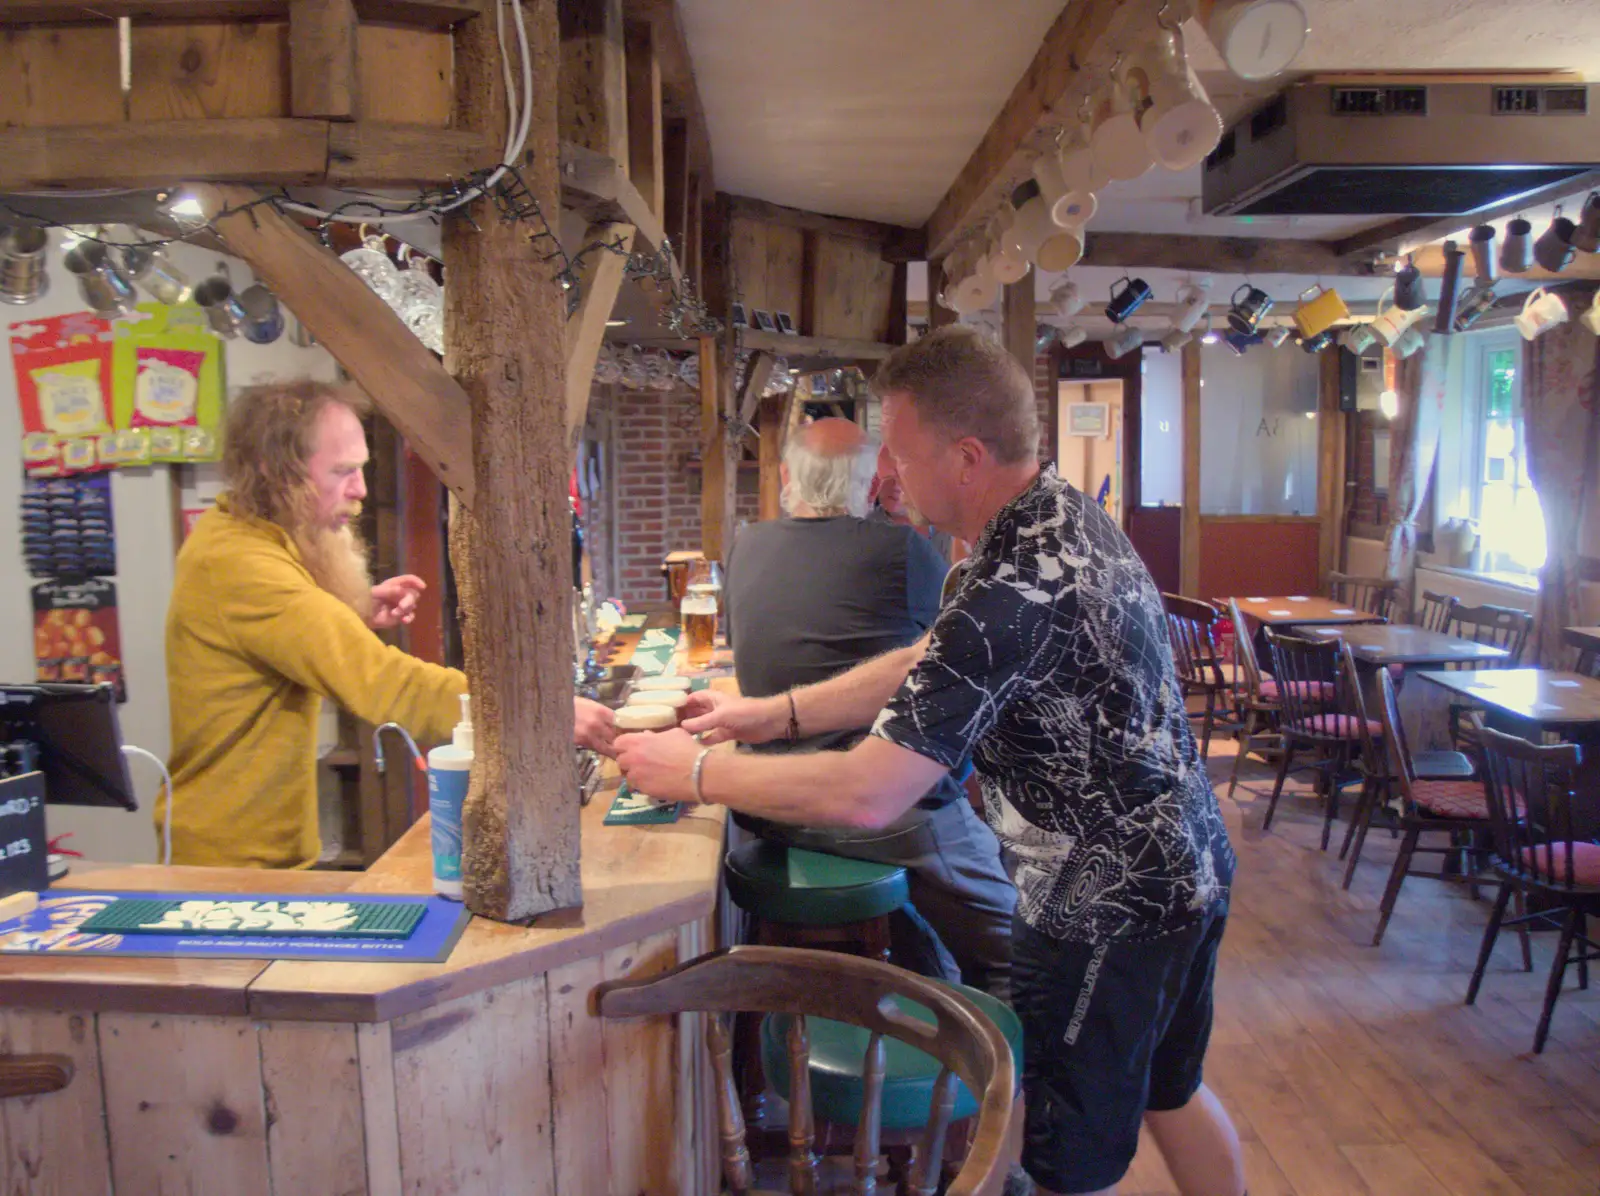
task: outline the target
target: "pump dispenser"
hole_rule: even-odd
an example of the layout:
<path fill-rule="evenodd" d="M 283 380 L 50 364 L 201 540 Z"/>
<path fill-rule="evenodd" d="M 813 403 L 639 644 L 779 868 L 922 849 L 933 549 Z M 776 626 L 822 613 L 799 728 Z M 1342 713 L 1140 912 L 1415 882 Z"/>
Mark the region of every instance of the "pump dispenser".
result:
<path fill-rule="evenodd" d="M 461 697 L 461 719 L 453 729 L 451 743 L 437 747 L 428 753 L 428 778 L 435 893 L 456 900 L 462 899 L 461 862 L 462 836 L 462 813 L 474 757 L 474 729 L 471 718 L 470 695 L 463 693 Z"/>

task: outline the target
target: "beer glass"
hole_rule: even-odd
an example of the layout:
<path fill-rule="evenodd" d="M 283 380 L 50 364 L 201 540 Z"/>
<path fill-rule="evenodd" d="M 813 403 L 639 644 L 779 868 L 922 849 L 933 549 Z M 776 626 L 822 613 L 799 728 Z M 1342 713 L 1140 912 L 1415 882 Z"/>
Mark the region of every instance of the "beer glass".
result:
<path fill-rule="evenodd" d="M 692 584 L 688 588 L 680 606 L 682 634 L 688 664 L 692 667 L 705 668 L 711 663 L 717 627 L 719 587 L 707 584 Z"/>

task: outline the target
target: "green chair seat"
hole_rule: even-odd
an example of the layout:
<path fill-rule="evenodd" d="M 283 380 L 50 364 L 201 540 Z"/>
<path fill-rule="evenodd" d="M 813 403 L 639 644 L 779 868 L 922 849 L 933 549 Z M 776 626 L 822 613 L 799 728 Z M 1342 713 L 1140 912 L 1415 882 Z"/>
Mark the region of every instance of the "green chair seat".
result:
<path fill-rule="evenodd" d="M 861 922 L 884 916 L 903 906 L 910 897 L 905 868 L 862 861 L 755 840 L 730 851 L 725 860 L 724 874 L 730 897 L 738 907 L 767 922 L 813 926 L 826 926 Z"/>
<path fill-rule="evenodd" d="M 849 1023 L 813 1017 L 807 1019 L 813 1111 L 816 1120 L 851 1126 L 859 1124 L 863 1094 L 862 1068 L 871 1031 Z M 932 1056 L 902 1041 L 885 1037 L 886 1068 L 882 1102 L 882 1127 L 886 1130 L 908 1130 L 922 1127 L 927 1121 L 941 1064 Z M 778 1093 L 788 1095 L 791 1079 L 787 1046 L 789 1015 L 771 1014 L 763 1019 L 760 1032 L 762 1066 L 769 1081 Z M 1022 1027 L 1013 1009 L 986 993 L 963 985 L 952 985 L 992 1019 L 1008 1041 L 1019 1076 L 1022 1056 Z M 953 1119 L 975 1116 L 979 1103 L 958 1078 Z M 921 1005 L 899 997 L 896 1002 L 904 1013 L 933 1026 L 934 1014 Z"/>

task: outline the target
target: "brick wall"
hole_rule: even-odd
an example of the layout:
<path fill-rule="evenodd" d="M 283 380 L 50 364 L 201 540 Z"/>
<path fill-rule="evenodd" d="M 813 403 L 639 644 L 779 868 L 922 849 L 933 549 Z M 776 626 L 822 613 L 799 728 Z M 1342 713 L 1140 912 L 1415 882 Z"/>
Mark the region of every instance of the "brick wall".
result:
<path fill-rule="evenodd" d="M 1378 411 L 1359 411 L 1351 414 L 1357 425 L 1355 461 L 1349 464 L 1355 483 L 1351 501 L 1350 520 L 1355 523 L 1370 524 L 1385 524 L 1388 518 L 1387 498 L 1376 493 L 1373 469 L 1373 446 L 1374 432 L 1381 426 L 1387 429 L 1388 423 Z"/>
<path fill-rule="evenodd" d="M 659 567 L 668 551 L 699 546 L 701 535 L 699 454 L 699 396 L 696 391 L 632 391 L 602 386 L 591 400 L 590 432 L 605 438 L 609 468 L 608 485 L 588 514 L 598 590 L 604 595 L 620 597 L 624 602 L 659 601 L 665 597 Z M 740 470 L 736 521 L 756 521 L 759 507 L 759 478 L 753 467 Z M 611 577 L 610 505 L 615 502 L 615 577 Z"/>

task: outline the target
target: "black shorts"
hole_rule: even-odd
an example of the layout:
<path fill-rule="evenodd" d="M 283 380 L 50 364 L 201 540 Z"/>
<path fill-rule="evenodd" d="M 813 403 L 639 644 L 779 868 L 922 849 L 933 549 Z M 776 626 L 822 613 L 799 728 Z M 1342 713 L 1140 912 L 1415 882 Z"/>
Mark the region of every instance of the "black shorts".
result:
<path fill-rule="evenodd" d="M 1093 1192 L 1121 1181 L 1135 1156 L 1143 1113 L 1184 1107 L 1199 1088 L 1212 1021 L 1213 980 L 1227 912 L 1221 907 L 1180 930 L 1156 939 L 1089 944 L 1048 938 L 1016 919 L 1013 934 L 1013 1003 L 1023 1025 L 1026 1128 L 1023 1165 L 1036 1182 L 1058 1193 Z"/>

